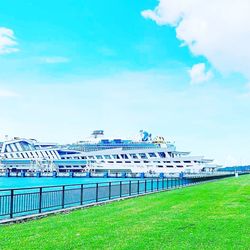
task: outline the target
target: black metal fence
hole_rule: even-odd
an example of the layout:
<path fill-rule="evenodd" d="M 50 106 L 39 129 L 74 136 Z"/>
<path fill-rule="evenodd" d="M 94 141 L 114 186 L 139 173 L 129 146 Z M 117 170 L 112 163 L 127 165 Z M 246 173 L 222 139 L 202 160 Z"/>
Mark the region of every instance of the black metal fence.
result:
<path fill-rule="evenodd" d="M 214 176 L 191 178 L 165 178 L 134 180 L 117 181 L 86 184 L 78 184 L 58 186 L 38 187 L 11 189 L 6 189 L 0 190 L 0 220 L 40 213 L 62 209 L 70 207 L 75 207 L 124 197 L 135 196 L 142 194 L 159 191 L 173 189 L 214 179 L 224 178 L 231 175 L 225 176 Z"/>

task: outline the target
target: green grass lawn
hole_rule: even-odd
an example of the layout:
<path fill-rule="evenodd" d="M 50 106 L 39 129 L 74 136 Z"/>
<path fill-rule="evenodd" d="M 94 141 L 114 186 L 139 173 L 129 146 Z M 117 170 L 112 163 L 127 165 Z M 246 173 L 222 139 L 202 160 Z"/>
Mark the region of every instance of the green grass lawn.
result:
<path fill-rule="evenodd" d="M 0 226 L 0 249 L 19 249 L 26 249 L 99 249 L 250 249 L 250 175 L 237 178 L 230 178 L 214 182 L 168 192 L 164 192 L 112 203 L 102 206 L 98 206 L 87 209 L 79 210 L 66 214 L 56 215 L 19 224 Z"/>

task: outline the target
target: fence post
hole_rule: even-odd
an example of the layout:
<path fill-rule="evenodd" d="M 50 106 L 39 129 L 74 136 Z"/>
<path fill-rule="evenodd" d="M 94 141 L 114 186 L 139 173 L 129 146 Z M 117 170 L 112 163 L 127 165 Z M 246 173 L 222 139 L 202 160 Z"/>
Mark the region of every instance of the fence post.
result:
<path fill-rule="evenodd" d="M 151 179 L 151 192 L 153 192 L 153 179 Z"/>
<path fill-rule="evenodd" d="M 40 187 L 39 190 L 39 213 L 43 212 L 42 211 L 42 187 Z"/>
<path fill-rule="evenodd" d="M 129 196 L 131 196 L 131 179 L 129 182 Z"/>
<path fill-rule="evenodd" d="M 162 179 L 162 190 L 164 190 L 164 176 Z"/>
<path fill-rule="evenodd" d="M 111 182 L 109 182 L 109 201 L 111 198 Z"/>
<path fill-rule="evenodd" d="M 138 183 L 137 192 L 139 195 L 139 187 L 140 183 L 138 179 Z"/>
<path fill-rule="evenodd" d="M 166 189 L 168 189 L 168 178 L 166 178 L 166 184 L 167 182 Z"/>
<path fill-rule="evenodd" d="M 98 202 L 98 187 L 99 187 L 98 183 L 96 183 L 96 202 Z"/>
<path fill-rule="evenodd" d="M 147 181 L 145 179 L 145 194 L 147 191 Z"/>
<path fill-rule="evenodd" d="M 157 177 L 157 192 L 159 189 L 159 179 Z"/>
<path fill-rule="evenodd" d="M 122 197 L 122 181 L 120 181 L 120 197 Z"/>
<path fill-rule="evenodd" d="M 80 202 L 82 206 L 83 204 L 83 184 L 81 184 L 81 193 Z"/>
<path fill-rule="evenodd" d="M 15 190 L 11 189 L 10 204 L 10 218 L 13 218 L 13 212 L 14 198 L 14 191 Z"/>
<path fill-rule="evenodd" d="M 64 208 L 64 207 L 65 203 L 64 205 L 65 201 L 65 186 L 63 186 L 62 189 L 62 208 Z"/>

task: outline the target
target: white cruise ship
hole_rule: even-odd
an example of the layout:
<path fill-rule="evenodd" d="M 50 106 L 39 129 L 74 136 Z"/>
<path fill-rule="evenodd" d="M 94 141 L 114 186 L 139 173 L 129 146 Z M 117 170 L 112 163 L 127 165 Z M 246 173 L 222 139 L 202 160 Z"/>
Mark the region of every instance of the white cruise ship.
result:
<path fill-rule="evenodd" d="M 164 137 L 157 137 L 152 139 L 150 134 L 145 131 L 141 131 L 141 136 L 139 140 L 105 139 L 103 130 L 95 130 L 89 139 L 68 145 L 62 145 L 47 143 L 40 143 L 33 139 L 28 139 L 16 138 L 2 143 L 0 158 L 0 168 L 5 169 L 7 168 L 12 171 L 26 170 L 55 171 L 63 172 L 74 171 L 83 172 L 87 171 L 116 173 L 120 172 L 135 173 L 178 173 L 182 172 L 191 173 L 198 173 L 209 169 L 212 170 L 215 166 L 208 164 L 213 161 L 202 156 L 190 156 L 190 152 L 185 152 L 177 151 L 175 145 L 169 142 L 165 142 Z"/>

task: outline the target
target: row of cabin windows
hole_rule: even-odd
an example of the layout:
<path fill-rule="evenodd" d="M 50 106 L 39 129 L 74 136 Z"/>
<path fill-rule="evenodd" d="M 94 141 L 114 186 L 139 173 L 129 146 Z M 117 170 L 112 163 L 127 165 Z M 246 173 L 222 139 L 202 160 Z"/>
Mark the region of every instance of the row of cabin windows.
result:
<path fill-rule="evenodd" d="M 166 167 L 170 168 L 174 168 L 174 166 L 172 165 L 167 165 Z M 182 165 L 177 165 L 176 167 L 180 168 L 184 167 Z M 135 161 L 132 163 L 140 163 L 140 161 Z M 165 167 L 162 165 L 157 165 L 157 167 Z M 114 163 L 114 161 L 108 161 L 108 163 Z M 125 161 L 125 163 L 131 163 L 131 161 Z M 115 163 L 122 163 L 122 161 L 118 161 Z M 148 163 L 147 161 L 146 163 Z M 145 164 L 145 161 L 144 162 Z"/>
<path fill-rule="evenodd" d="M 78 157 L 61 157 L 61 159 L 64 159 L 62 160 L 67 159 L 87 159 L 87 157 L 85 156 L 80 156 Z M 93 159 L 95 158 L 90 158 Z"/>
<path fill-rule="evenodd" d="M 171 161 L 162 161 L 165 163 L 171 163 Z M 181 161 L 172 161 L 175 163 L 181 163 Z M 191 161 L 182 161 L 185 163 L 191 163 Z M 194 162 L 196 162 L 195 160 Z"/>
<path fill-rule="evenodd" d="M 174 168 L 174 166 L 172 165 L 168 165 L 165 167 Z M 178 165 L 175 167 L 181 168 L 184 166 L 182 165 Z M 132 163 L 142 163 L 139 161 L 135 161 Z M 114 161 L 108 161 L 108 163 L 114 163 Z M 122 161 L 116 161 L 116 163 L 122 163 Z M 125 161 L 125 163 L 131 163 L 131 161 Z M 143 163 L 149 163 L 149 161 L 143 161 Z M 164 167 L 161 165 L 157 165 L 157 167 Z M 188 165 L 185 167 L 190 167 L 193 165 Z M 156 161 L 158 162 L 153 162 L 156 163 L 160 163 L 160 161 Z M 101 161 L 101 163 L 105 163 L 105 161 Z"/>
<path fill-rule="evenodd" d="M 69 166 L 71 165 L 64 166 L 60 165 L 59 167 L 60 169 L 63 168 L 73 168 L 78 167 L 85 168 L 86 166 L 87 165 L 75 166 Z M 170 168 L 174 168 L 174 166 L 172 165 L 168 165 L 165 167 Z M 162 168 L 165 166 L 161 165 L 157 165 L 158 168 Z M 179 165 L 175 167 L 181 168 L 184 166 Z M 110 163 L 115 163 L 112 161 L 107 161 Z M 127 161 L 126 163 L 131 163 L 131 161 Z M 120 163 L 122 162 L 118 162 L 116 163 Z"/>
<path fill-rule="evenodd" d="M 37 153 L 39 152 L 31 152 L 27 153 L 27 152 L 23 153 L 15 153 L 15 155 L 11 153 L 10 153 L 8 157 L 8 154 L 5 154 L 5 157 L 8 158 L 24 158 L 22 159 L 30 158 L 31 155 L 32 158 L 40 158 L 41 156 Z M 43 157 L 45 158 L 49 157 L 47 158 L 54 158 L 54 156 L 51 152 L 51 156 L 48 152 L 44 151 L 40 151 L 40 152 L 42 156 Z M 29 153 L 31 154 L 29 156 Z"/>
<path fill-rule="evenodd" d="M 11 143 L 7 145 L 6 146 L 5 153 L 6 151 L 9 152 L 25 151 L 30 151 L 36 149 L 33 146 L 26 142 L 19 142 L 15 143 Z"/>
<path fill-rule="evenodd" d="M 116 155 L 112 155 L 114 159 L 128 159 L 128 156 L 125 154 L 120 154 L 122 155 L 114 154 Z M 26 152 L 24 153 L 16 153 L 16 156 L 19 158 L 28 158 L 30 157 L 28 153 Z M 46 151 L 40 151 L 41 154 L 44 158 L 51 157 Z M 40 157 L 38 153 L 39 152 L 30 152 L 30 153 L 33 158 Z M 147 159 L 146 154 L 144 153 L 139 153 L 140 157 L 143 159 Z M 139 159 L 138 158 L 136 154 L 130 154 L 131 158 L 135 159 Z M 80 156 L 82 157 L 74 157 L 74 159 L 85 159 L 88 157 L 84 156 Z M 110 155 L 104 155 L 105 160 L 106 159 L 112 159 Z M 154 153 L 150 153 L 148 154 L 152 157 L 156 157 L 156 154 Z M 99 159 L 103 159 L 103 157 L 100 155 L 96 155 L 96 158 Z M 72 157 L 62 157 L 62 159 L 72 159 Z M 15 158 L 13 154 L 10 154 L 10 158 Z M 94 159 L 94 156 L 90 156 L 87 158 L 91 159 Z M 165 163 L 171 163 L 171 161 L 162 161 Z M 184 161 L 184 163 L 191 163 L 191 161 Z M 180 163 L 180 161 L 172 161 L 175 163 Z M 154 161 L 154 163 L 160 163 L 160 161 Z M 136 161 L 133 163 L 140 163 L 140 161 Z M 117 163 L 122 163 L 122 161 L 117 161 Z M 125 161 L 125 163 L 130 163 L 130 161 Z M 149 161 L 144 161 L 144 163 L 149 163 Z M 7 154 L 6 153 L 6 158 L 9 158 Z M 113 161 L 109 161 L 109 163 L 113 163 Z M 182 166 L 176 166 L 179 167 L 184 167 Z M 195 163 L 199 161 L 194 161 Z M 172 166 L 167 166 L 170 167 L 174 167 Z M 160 155 L 161 151 L 159 154 Z"/>
<path fill-rule="evenodd" d="M 73 159 L 87 159 L 87 157 L 85 156 L 81 156 L 77 157 L 73 157 Z M 69 159 L 70 159 L 70 157 L 66 158 Z"/>
<path fill-rule="evenodd" d="M 165 167 L 169 168 L 174 168 L 174 166 L 172 165 L 168 165 Z M 183 168 L 183 166 L 182 165 L 178 165 L 175 167 L 179 168 Z M 157 165 L 157 167 L 162 168 L 165 166 L 162 165 Z"/>
<path fill-rule="evenodd" d="M 163 163 L 181 163 L 181 161 L 172 161 L 174 162 L 168 161 L 163 161 Z M 105 155 L 104 158 L 107 159 L 112 159 L 110 155 Z M 99 155 L 95 157 L 98 159 L 103 159 L 102 156 Z M 153 163 L 161 163 L 161 161 L 153 161 Z M 191 161 L 182 161 L 185 163 L 191 163 Z M 94 156 L 89 157 L 91 156 L 87 157 L 90 159 L 94 159 Z M 122 163 L 122 161 L 116 161 L 116 163 Z M 140 161 L 134 161 L 134 163 L 140 163 Z M 149 163 L 149 161 L 144 161 L 144 163 Z M 117 158 L 118 154 L 114 159 L 118 159 L 120 158 Z M 113 164 L 113 161 L 109 161 L 110 164 L 112 162 Z M 103 163 L 106 161 L 100 161 Z M 137 158 L 132 158 L 135 159 L 139 159 Z M 127 161 L 124 162 L 127 163 Z M 193 161 L 196 162 L 198 161 Z"/>
<path fill-rule="evenodd" d="M 58 165 L 59 169 L 68 168 L 80 168 L 78 167 L 82 168 L 86 168 L 86 165 L 69 165 L 63 166 L 65 165 L 59 165 L 59 167 Z M 22 166 L 27 166 L 25 165 L 10 165 L 7 167 L 14 168 L 12 167 L 20 168 Z M 174 166 L 172 165 L 168 165 L 165 167 L 170 168 L 174 168 Z M 158 168 L 162 168 L 165 166 L 161 165 L 157 165 Z M 182 166 L 176 166 L 180 168 L 180 167 L 184 167 Z M 110 161 L 110 163 L 113 163 L 113 161 Z M 130 161 L 127 163 L 131 163 Z"/>
<path fill-rule="evenodd" d="M 164 158 L 166 158 L 166 154 L 165 152 L 161 152 L 155 153 L 151 152 L 153 153 L 141 153 L 135 154 L 137 153 L 132 153 L 128 155 L 129 154 L 124 154 L 102 155 L 88 156 L 88 159 L 95 159 L 96 156 L 96 159 L 129 159 L 129 157 L 133 159 L 145 159 L 157 157 Z M 191 161 L 185 161 L 185 163 L 191 163 Z M 180 161 L 175 161 L 175 163 L 180 163 Z M 169 154 L 170 156 L 170 153 Z"/>
<path fill-rule="evenodd" d="M 67 166 L 60 165 L 59 167 L 60 169 L 65 168 L 73 168 L 77 167 L 84 168 L 87 166 L 85 165 L 76 166 L 66 165 Z M 170 168 L 174 168 L 174 166 L 172 165 L 168 165 L 165 167 Z M 158 168 L 162 168 L 165 166 L 161 165 L 157 165 Z M 184 166 L 179 165 L 175 167 L 181 168 Z M 110 163 L 113 163 L 113 161 L 110 161 Z M 129 160 L 127 163 L 131 163 Z"/>
<path fill-rule="evenodd" d="M 81 165 L 77 166 L 79 165 L 75 166 L 67 165 L 66 166 L 62 165 L 57 166 L 61 169 L 64 168 L 73 168 L 77 167 L 86 168 L 86 165 Z"/>
<path fill-rule="evenodd" d="M 128 155 L 127 154 L 123 154 L 117 155 L 119 154 L 113 154 L 111 158 L 111 155 L 103 155 L 105 156 L 100 155 L 92 156 L 88 156 L 89 159 L 98 159 L 107 159 L 129 159 Z M 130 158 L 135 159 L 148 159 L 146 153 L 139 153 L 138 155 L 134 153 L 130 153 L 132 154 L 129 154 Z M 54 156 L 51 152 L 51 155 L 47 153 L 46 151 L 40 151 L 42 157 L 47 158 L 47 157 L 52 158 L 50 157 L 54 158 Z M 16 153 L 16 155 L 19 159 L 19 157 L 24 158 L 30 158 L 30 155 L 27 153 Z M 40 155 L 36 152 L 30 152 L 32 158 L 40 157 Z M 166 156 L 167 155 L 163 152 L 159 152 L 158 154 L 161 158 L 165 158 Z M 157 157 L 156 153 L 148 153 L 149 157 Z M 86 156 L 83 156 L 79 157 L 74 157 L 74 159 L 87 159 L 87 157 Z M 62 159 L 72 159 L 72 157 L 62 157 Z M 13 155 L 13 154 L 10 153 L 10 158 L 15 158 Z M 191 161 L 184 161 L 184 163 L 191 163 Z M 164 161 L 164 163 L 172 163 L 169 161 Z M 179 161 L 174 161 L 174 163 L 182 163 Z M 194 163 L 199 163 L 199 161 L 194 161 Z M 6 158 L 9 158 L 7 154 L 6 153 Z M 158 163 L 160 162 L 156 162 L 154 163 Z M 139 154 L 140 158 L 138 156 Z"/>

